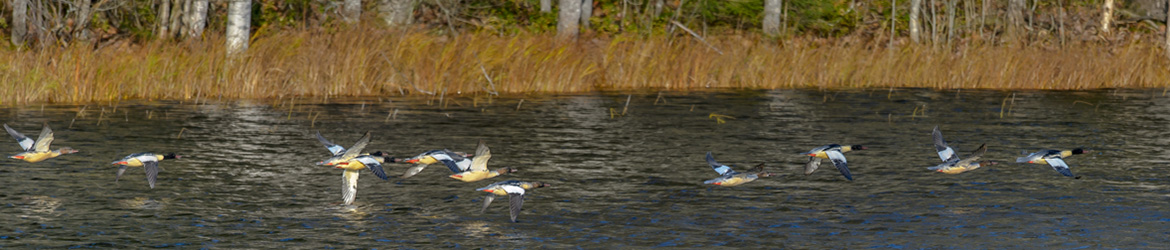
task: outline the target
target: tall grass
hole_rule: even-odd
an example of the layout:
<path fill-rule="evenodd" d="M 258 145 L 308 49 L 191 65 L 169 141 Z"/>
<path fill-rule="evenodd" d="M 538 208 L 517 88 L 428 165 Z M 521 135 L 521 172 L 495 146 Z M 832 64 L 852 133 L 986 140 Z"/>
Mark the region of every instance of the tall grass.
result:
<path fill-rule="evenodd" d="M 1058 49 L 1030 47 L 977 45 L 948 49 L 912 46 L 892 50 L 856 44 L 834 44 L 813 40 L 777 41 L 738 36 L 707 37 L 709 41 L 725 53 L 720 54 L 686 36 L 588 38 L 566 43 L 547 35 L 526 34 L 504 37 L 487 34 L 468 34 L 456 37 L 432 35 L 427 33 L 361 29 L 331 32 L 293 32 L 257 39 L 243 57 L 225 58 L 222 38 L 208 38 L 205 42 L 107 46 L 99 49 L 81 46 L 37 51 L 0 51 L 0 105 L 11 105 L 44 102 L 83 103 L 137 99 L 282 98 L 295 97 L 334 98 L 412 94 L 451 95 L 492 92 L 507 93 L 568 93 L 601 90 L 696 90 L 716 88 L 853 88 L 919 87 L 946 89 L 1043 89 L 1160 88 L 1170 86 L 1170 64 L 1156 45 L 1140 43 L 1117 45 L 1082 44 Z"/>

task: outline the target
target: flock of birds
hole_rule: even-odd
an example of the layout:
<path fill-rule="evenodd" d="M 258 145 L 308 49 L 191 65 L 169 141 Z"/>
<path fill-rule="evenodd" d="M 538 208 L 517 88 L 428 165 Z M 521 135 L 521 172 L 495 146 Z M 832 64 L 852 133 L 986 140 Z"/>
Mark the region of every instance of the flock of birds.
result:
<path fill-rule="evenodd" d="M 399 178 L 408 178 L 419 173 L 432 164 L 441 163 L 454 173 L 448 177 L 465 182 L 474 182 L 516 172 L 518 170 L 507 167 L 489 171 L 487 164 L 491 156 L 490 149 L 480 140 L 473 155 L 444 149 L 427 151 L 411 158 L 397 158 L 380 151 L 369 153 L 362 152 L 370 142 L 371 135 L 368 131 L 352 147 L 346 148 L 325 139 L 318 130 L 316 137 L 331 153 L 330 157 L 315 164 L 344 170 L 342 176 L 342 197 L 345 205 L 351 205 L 356 198 L 358 177 L 361 170 L 368 169 L 376 176 L 384 180 L 390 177 L 382 167 L 383 163 L 405 163 L 414 164 Z M 996 161 L 978 161 L 987 150 L 985 143 L 964 159 L 960 159 L 953 149 L 947 145 L 937 125 L 932 133 L 935 148 L 943 163 L 927 169 L 947 174 L 957 174 L 996 164 Z M 49 145 L 53 140 L 53 132 L 46 123 L 35 141 L 4 124 L 4 127 L 25 151 L 9 157 L 33 163 L 79 151 L 68 147 L 51 150 Z M 496 196 L 509 196 L 511 222 L 515 222 L 523 204 L 526 191 L 551 185 L 545 182 L 508 180 L 494 183 L 475 190 L 487 193 L 481 211 L 485 211 Z M 829 159 L 846 179 L 853 181 L 844 153 L 868 148 L 860 145 L 843 146 L 836 143 L 815 148 L 805 153 L 809 158 L 804 174 L 809 175 L 819 168 L 822 159 Z M 718 163 L 710 151 L 706 155 L 706 161 L 720 176 L 703 183 L 724 186 L 737 186 L 762 178 L 776 175 L 764 170 L 764 164 L 760 164 L 746 172 L 737 172 L 730 166 Z M 115 179 L 116 183 L 128 167 L 144 167 L 149 188 L 154 188 L 159 171 L 159 161 L 182 158 L 174 153 L 162 154 L 143 152 L 129 155 L 111 163 L 119 166 Z M 1064 176 L 1075 177 L 1063 159 L 1072 155 L 1086 153 L 1082 148 L 1071 150 L 1042 150 L 1016 159 L 1017 163 L 1048 164 Z"/>

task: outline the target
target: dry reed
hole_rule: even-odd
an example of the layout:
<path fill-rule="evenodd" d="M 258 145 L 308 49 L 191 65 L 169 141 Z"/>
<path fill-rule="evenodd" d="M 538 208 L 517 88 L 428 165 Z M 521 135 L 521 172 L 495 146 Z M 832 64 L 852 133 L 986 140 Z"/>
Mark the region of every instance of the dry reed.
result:
<path fill-rule="evenodd" d="M 437 95 L 483 93 L 568 93 L 604 90 L 695 90 L 725 88 L 877 88 L 920 87 L 940 89 L 1047 89 L 1070 90 L 1108 88 L 1170 88 L 1170 66 L 1157 46 L 1140 42 L 1120 45 L 1081 44 L 1058 49 L 1031 47 L 969 45 L 951 49 L 912 46 L 890 50 L 863 45 L 827 44 L 813 40 L 775 41 L 737 36 L 707 37 L 706 42 L 722 50 L 723 55 L 687 36 L 589 38 L 574 42 L 562 42 L 549 35 L 519 34 L 508 38 L 487 34 L 466 34 L 454 37 L 369 29 L 333 32 L 292 32 L 256 39 L 245 56 L 225 59 L 222 39 L 213 37 L 202 43 L 125 45 L 100 48 L 76 47 L 30 51 L 0 50 L 0 106 L 50 102 L 65 103 L 114 102 L 127 99 L 205 100 L 209 98 L 334 98 L 415 94 Z"/>

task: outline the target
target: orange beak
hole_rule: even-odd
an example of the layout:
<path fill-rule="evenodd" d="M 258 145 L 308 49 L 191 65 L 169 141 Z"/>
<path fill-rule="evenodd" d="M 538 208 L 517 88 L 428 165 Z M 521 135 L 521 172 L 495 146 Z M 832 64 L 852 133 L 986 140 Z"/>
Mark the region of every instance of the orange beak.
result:
<path fill-rule="evenodd" d="M 420 159 L 408 159 L 410 160 L 406 160 L 403 162 L 410 163 L 416 163 L 420 161 Z"/>
<path fill-rule="evenodd" d="M 463 176 L 461 175 L 452 175 L 448 177 L 459 179 L 463 178 Z"/>
<path fill-rule="evenodd" d="M 815 156 L 818 154 L 806 154 L 809 156 Z"/>
<path fill-rule="evenodd" d="M 1034 161 L 1028 161 L 1028 163 L 1034 163 Z"/>
<path fill-rule="evenodd" d="M 114 163 L 116 165 L 126 165 L 129 163 L 125 161 L 122 161 Z"/>
<path fill-rule="evenodd" d="M 722 185 L 722 182 L 715 182 L 717 183 L 712 183 L 715 185 Z"/>
<path fill-rule="evenodd" d="M 10 156 L 10 158 L 18 159 L 22 159 L 22 160 L 26 157 L 22 156 L 19 156 L 19 155 L 17 156 Z"/>

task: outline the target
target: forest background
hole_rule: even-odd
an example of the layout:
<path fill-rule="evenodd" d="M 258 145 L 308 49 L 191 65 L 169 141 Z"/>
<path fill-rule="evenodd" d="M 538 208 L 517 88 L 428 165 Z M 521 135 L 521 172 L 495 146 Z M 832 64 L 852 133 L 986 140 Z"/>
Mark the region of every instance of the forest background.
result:
<path fill-rule="evenodd" d="M 221 0 L 10 0 L 0 3 L 0 30 L 9 45 L 0 50 L 0 105 L 39 103 L 78 103 L 141 99 L 186 100 L 204 98 L 331 98 L 355 96 L 577 93 L 590 91 L 814 88 L 825 89 L 922 87 L 941 89 L 1057 89 L 1156 88 L 1164 92 L 1170 85 L 1170 34 L 1165 29 L 1170 0 L 874 0 L 407 0 Z"/>

